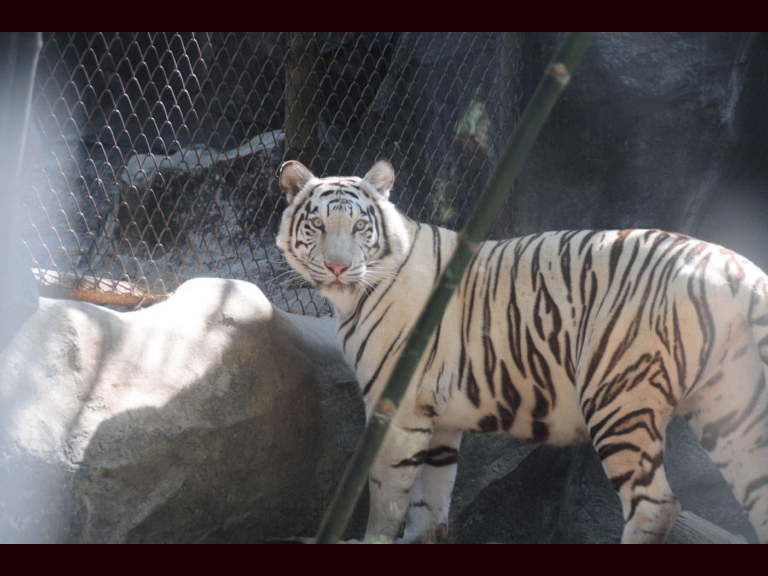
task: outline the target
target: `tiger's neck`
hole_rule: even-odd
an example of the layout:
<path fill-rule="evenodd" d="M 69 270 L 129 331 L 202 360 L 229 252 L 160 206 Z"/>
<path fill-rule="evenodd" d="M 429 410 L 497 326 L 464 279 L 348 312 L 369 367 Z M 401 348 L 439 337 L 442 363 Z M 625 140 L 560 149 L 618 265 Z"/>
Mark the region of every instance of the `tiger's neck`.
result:
<path fill-rule="evenodd" d="M 361 291 L 356 298 L 341 304 L 334 302 L 337 321 L 337 332 L 343 353 L 358 375 L 364 393 L 370 392 L 370 398 L 376 398 L 380 393 L 379 387 L 385 383 L 399 351 L 406 341 L 421 312 L 455 247 L 457 234 L 448 230 L 407 220 L 408 242 L 402 245 L 403 254 L 393 261 L 390 274 L 367 291 Z"/>

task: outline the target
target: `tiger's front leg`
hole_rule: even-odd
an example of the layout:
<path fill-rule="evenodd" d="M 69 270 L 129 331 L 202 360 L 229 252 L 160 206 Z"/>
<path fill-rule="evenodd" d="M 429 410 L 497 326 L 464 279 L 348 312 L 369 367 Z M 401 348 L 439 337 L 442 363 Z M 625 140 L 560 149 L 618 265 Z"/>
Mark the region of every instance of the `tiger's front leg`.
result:
<path fill-rule="evenodd" d="M 439 430 L 433 434 L 422 470 L 413 487 L 406 515 L 405 533 L 400 542 L 407 543 L 436 543 L 445 542 L 447 538 L 450 503 L 457 472 L 458 454 L 462 433 L 450 430 Z"/>
<path fill-rule="evenodd" d="M 370 502 L 370 509 L 365 542 L 394 542 L 405 534 L 406 513 L 412 500 L 413 490 L 427 462 L 431 460 L 430 448 L 433 438 L 433 423 L 427 418 L 401 417 L 406 411 L 401 410 L 390 427 L 369 474 Z M 420 494 L 422 490 L 417 487 L 416 492 Z"/>

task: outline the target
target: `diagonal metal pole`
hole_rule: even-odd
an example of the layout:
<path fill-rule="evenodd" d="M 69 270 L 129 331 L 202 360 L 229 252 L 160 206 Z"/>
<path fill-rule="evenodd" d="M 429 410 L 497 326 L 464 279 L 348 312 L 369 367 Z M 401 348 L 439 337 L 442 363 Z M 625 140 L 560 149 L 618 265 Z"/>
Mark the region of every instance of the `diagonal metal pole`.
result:
<path fill-rule="evenodd" d="M 368 473 L 386 433 L 431 336 L 435 330 L 468 264 L 481 242 L 485 240 L 522 164 L 558 97 L 567 84 L 591 37 L 591 33 L 570 33 L 566 37 L 552 60 L 517 125 L 512 136 L 465 226 L 460 233 L 457 246 L 451 259 L 412 330 L 395 367 L 372 413 L 367 425 L 343 474 L 339 485 L 321 524 L 317 537 L 317 543 L 335 543 L 340 539 L 363 489 Z"/>

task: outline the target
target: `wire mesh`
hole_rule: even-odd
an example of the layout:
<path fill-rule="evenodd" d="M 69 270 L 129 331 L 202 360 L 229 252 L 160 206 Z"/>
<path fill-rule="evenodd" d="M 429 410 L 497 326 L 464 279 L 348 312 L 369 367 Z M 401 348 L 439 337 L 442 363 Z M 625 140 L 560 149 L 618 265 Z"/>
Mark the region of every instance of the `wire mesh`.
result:
<path fill-rule="evenodd" d="M 283 160 L 299 158 L 317 174 L 363 174 L 378 157 L 389 158 L 399 174 L 391 198 L 410 217 L 447 227 L 460 228 L 518 118 L 520 94 L 520 39 L 517 34 L 437 33 L 58 33 L 44 35 L 33 105 L 36 162 L 32 162 L 24 202 L 29 221 L 23 237 L 36 268 L 135 286 L 151 294 L 167 294 L 192 277 L 213 276 L 254 281 L 277 306 L 289 311 L 319 315 L 331 310 L 308 286 L 296 284 L 274 244 L 283 202 L 274 176 Z M 496 236 L 512 236 L 501 220 Z"/>

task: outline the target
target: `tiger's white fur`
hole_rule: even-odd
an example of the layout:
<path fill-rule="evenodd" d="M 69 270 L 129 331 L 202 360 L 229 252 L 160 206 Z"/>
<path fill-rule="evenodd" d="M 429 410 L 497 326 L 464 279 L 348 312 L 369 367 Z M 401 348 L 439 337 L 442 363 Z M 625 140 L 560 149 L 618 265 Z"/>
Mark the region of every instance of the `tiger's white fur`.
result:
<path fill-rule="evenodd" d="M 679 235 L 651 230 L 549 232 L 506 241 L 484 243 L 465 273 L 420 364 L 370 474 L 371 505 L 366 540 L 439 541 L 445 538 L 461 431 L 505 432 L 530 442 L 565 443 L 591 439 L 622 504 L 625 521 L 622 542 L 661 542 L 676 519 L 680 508 L 665 478 L 663 454 L 666 425 L 675 410 L 685 417 L 733 489 L 762 542 L 768 541 L 768 277 L 749 261 L 724 248 Z M 408 220 L 387 199 L 395 177 L 390 163 L 379 160 L 364 177 L 316 178 L 298 162 L 287 162 L 280 171 L 280 184 L 290 204 L 283 214 L 278 240 L 288 262 L 334 305 L 341 347 L 356 371 L 370 414 L 413 324 L 456 245 L 457 233 Z"/>

